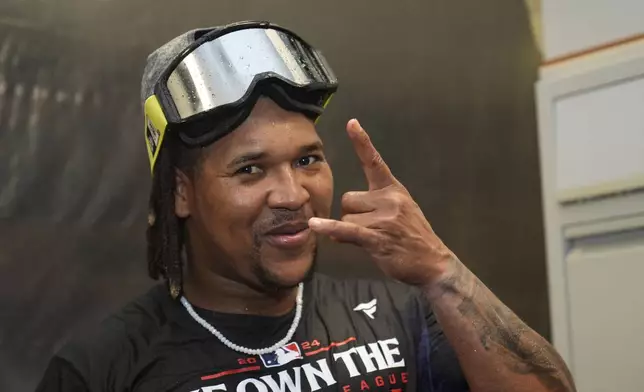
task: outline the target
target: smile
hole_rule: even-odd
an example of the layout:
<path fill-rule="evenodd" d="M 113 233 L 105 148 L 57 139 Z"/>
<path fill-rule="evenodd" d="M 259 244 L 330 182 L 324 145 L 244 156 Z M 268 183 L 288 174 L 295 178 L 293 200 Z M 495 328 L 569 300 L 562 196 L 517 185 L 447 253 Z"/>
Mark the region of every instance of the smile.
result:
<path fill-rule="evenodd" d="M 279 226 L 269 231 L 265 235 L 266 242 L 273 246 L 281 248 L 295 248 L 300 247 L 307 243 L 311 235 L 311 231 L 308 226 L 308 222 L 295 222 Z"/>

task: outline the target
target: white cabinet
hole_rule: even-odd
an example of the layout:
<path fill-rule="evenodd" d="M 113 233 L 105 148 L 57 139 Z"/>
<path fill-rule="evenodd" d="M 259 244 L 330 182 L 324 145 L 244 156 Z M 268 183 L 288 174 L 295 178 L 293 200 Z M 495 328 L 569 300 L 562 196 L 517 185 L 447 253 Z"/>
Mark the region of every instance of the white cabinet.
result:
<path fill-rule="evenodd" d="M 640 391 L 644 390 L 642 375 L 644 368 L 644 358 L 642 354 L 644 347 L 644 230 L 613 235 L 606 235 L 571 241 L 572 247 L 565 260 L 568 270 L 571 350 L 579 392 Z"/>
<path fill-rule="evenodd" d="M 546 72 L 537 86 L 540 154 L 552 330 L 554 344 L 568 363 L 579 385 L 579 392 L 644 391 L 644 268 L 644 47 L 636 56 L 632 50 L 624 58 L 603 56 L 600 64 L 567 64 L 559 70 Z"/>
<path fill-rule="evenodd" d="M 612 189 L 618 191 L 628 182 L 644 184 L 644 74 L 635 77 L 581 91 L 559 98 L 554 104 L 554 117 L 556 121 L 556 182 L 560 200 L 565 199 L 574 200 L 579 196 L 600 195 Z"/>

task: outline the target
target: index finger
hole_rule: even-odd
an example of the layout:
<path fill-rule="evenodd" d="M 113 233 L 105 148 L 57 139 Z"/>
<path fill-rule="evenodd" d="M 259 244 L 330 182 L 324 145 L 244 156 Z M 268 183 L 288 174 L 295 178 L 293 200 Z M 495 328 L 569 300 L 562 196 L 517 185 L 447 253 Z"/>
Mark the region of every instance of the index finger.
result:
<path fill-rule="evenodd" d="M 373 145 L 367 133 L 356 119 L 351 119 L 347 125 L 347 132 L 354 146 L 354 148 L 363 168 L 370 190 L 381 189 L 391 185 L 397 184 L 397 181 L 391 172 L 389 168 L 382 158 L 380 154 Z"/>
<path fill-rule="evenodd" d="M 309 227 L 317 233 L 327 235 L 333 238 L 335 241 L 340 242 L 351 243 L 366 248 L 374 246 L 380 241 L 380 238 L 376 231 L 359 225 L 354 223 L 340 221 L 329 219 L 318 218 L 314 217 L 314 218 L 309 219 Z"/>

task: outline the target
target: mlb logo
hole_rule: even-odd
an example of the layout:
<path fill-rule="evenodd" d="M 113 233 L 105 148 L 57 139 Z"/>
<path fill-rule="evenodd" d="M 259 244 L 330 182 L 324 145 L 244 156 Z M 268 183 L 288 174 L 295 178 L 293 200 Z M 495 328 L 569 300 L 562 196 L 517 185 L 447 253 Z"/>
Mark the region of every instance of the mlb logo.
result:
<path fill-rule="evenodd" d="M 266 368 L 277 367 L 282 366 L 297 359 L 302 359 L 302 355 L 299 347 L 296 342 L 292 342 L 280 348 L 272 353 L 259 355 Z"/>

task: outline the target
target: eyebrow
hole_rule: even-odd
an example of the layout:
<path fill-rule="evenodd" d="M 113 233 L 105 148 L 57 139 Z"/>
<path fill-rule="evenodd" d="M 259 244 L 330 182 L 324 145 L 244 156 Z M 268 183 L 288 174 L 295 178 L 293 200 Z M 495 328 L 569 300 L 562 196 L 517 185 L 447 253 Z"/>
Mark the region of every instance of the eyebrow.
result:
<path fill-rule="evenodd" d="M 305 145 L 300 148 L 300 153 L 310 153 L 316 151 L 322 150 L 323 148 L 323 143 L 320 141 L 316 141 L 316 142 Z"/>
<path fill-rule="evenodd" d="M 264 158 L 269 154 L 263 151 L 258 151 L 254 152 L 250 152 L 237 157 L 226 166 L 230 169 L 253 162 L 255 162 Z M 316 142 L 305 145 L 300 148 L 299 153 L 302 154 L 310 153 L 316 151 L 323 150 L 323 143 L 320 141 L 316 141 Z"/>

